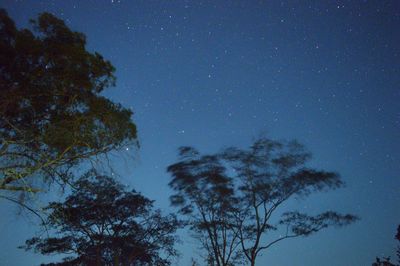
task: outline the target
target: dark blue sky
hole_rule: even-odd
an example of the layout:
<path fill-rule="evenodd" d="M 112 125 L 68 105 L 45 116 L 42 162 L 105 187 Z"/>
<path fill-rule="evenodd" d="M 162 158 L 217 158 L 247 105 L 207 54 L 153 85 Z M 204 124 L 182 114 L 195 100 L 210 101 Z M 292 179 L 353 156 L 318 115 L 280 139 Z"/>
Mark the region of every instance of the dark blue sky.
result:
<path fill-rule="evenodd" d="M 393 239 L 400 217 L 400 1 L 390 1 L 149 1 L 110 0 L 106 1 L 0 1 L 0 6 L 5 8 L 19 26 L 27 26 L 27 20 L 46 10 L 64 19 L 71 28 L 86 34 L 89 49 L 98 51 L 113 63 L 117 70 L 117 87 L 109 90 L 106 95 L 132 109 L 138 127 L 141 146 L 134 166 L 117 163 L 122 180 L 156 201 L 156 205 L 170 211 L 167 166 L 175 161 L 176 149 L 183 145 L 192 145 L 205 152 L 212 152 L 228 145 L 245 147 L 262 132 L 276 139 L 296 139 L 305 144 L 314 155 L 312 166 L 340 172 L 347 185 L 344 189 L 310 197 L 307 201 L 294 202 L 287 206 L 312 213 L 327 209 L 353 213 L 361 216 L 361 221 L 344 229 L 329 229 L 312 237 L 286 241 L 266 252 L 258 261 L 258 265 L 292 266 L 301 265 L 320 266 L 370 265 L 377 255 L 395 256 L 396 243 Z M 16 208 L 2 201 L 0 209 L 3 214 L 0 219 L 0 265 L 37 265 L 46 259 L 38 255 L 17 250 L 16 246 L 20 245 L 37 230 L 35 221 L 16 216 Z M 189 265 L 190 256 L 198 256 L 195 240 L 183 235 L 180 249 L 184 256 L 175 265 Z"/>

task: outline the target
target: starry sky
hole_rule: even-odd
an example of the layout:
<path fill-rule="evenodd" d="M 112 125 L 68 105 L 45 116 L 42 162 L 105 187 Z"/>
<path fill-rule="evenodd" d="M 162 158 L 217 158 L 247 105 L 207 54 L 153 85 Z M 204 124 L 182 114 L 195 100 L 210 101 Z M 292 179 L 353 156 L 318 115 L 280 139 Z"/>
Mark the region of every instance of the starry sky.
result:
<path fill-rule="evenodd" d="M 29 19 L 44 11 L 50 12 L 65 20 L 69 27 L 86 34 L 89 50 L 99 52 L 116 66 L 117 86 L 104 94 L 134 111 L 134 120 L 138 127 L 141 148 L 134 155 L 134 163 L 115 161 L 121 181 L 133 187 L 155 201 L 156 206 L 166 211 L 175 211 L 169 207 L 168 197 L 171 193 L 168 187 L 169 177 L 165 170 L 168 165 L 176 161 L 176 151 L 179 146 L 192 145 L 204 152 L 215 152 L 225 146 L 247 147 L 255 137 L 263 133 L 274 139 L 299 139 L 313 154 L 312 167 L 338 171 L 346 183 L 346 187 L 337 191 L 314 195 L 305 201 L 293 202 L 288 206 L 313 213 L 329 209 L 357 214 L 362 220 L 343 229 L 328 229 L 313 236 L 283 242 L 266 252 L 258 261 L 258 265 L 293 266 L 310 265 L 345 266 L 370 265 L 376 256 L 391 256 L 394 260 L 396 245 L 394 236 L 400 217 L 400 1 L 149 1 L 107 0 L 86 1 L 0 0 L 0 6 L 6 9 L 19 27 L 27 27 Z M 15 248 L 36 232 L 38 221 L 19 214 L 15 206 L 1 201 L 0 208 L 0 265 L 37 265 L 50 259 Z M 182 243 L 177 246 L 182 255 L 175 265 L 188 266 L 191 258 L 200 256 L 196 241 L 181 232 Z"/>

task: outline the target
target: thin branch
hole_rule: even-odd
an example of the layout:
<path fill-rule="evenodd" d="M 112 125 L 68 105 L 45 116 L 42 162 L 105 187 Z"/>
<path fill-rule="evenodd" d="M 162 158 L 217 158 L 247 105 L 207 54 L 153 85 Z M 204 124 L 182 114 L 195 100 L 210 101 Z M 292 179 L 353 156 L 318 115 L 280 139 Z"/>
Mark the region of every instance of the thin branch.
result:
<path fill-rule="evenodd" d="M 19 205 L 28 210 L 38 217 L 41 221 L 46 231 L 48 238 L 49 236 L 49 235 L 45 220 L 44 219 L 39 213 L 27 205 L 20 201 L 3 195 L 0 195 L 0 198 L 2 198 L 10 201 Z"/>

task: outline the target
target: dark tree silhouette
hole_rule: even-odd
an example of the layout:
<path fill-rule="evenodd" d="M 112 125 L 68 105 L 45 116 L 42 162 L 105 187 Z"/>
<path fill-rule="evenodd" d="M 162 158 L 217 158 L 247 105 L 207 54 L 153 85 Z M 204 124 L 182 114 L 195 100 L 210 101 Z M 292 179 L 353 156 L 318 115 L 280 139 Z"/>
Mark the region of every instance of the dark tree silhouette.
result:
<path fill-rule="evenodd" d="M 393 264 L 390 261 L 390 257 L 384 258 L 382 259 L 377 257 L 375 262 L 371 265 L 374 266 L 397 266 Z"/>
<path fill-rule="evenodd" d="M 168 171 L 172 174 L 171 188 L 177 193 L 171 197 L 172 205 L 179 206 L 182 214 L 188 215 L 189 220 L 197 231 L 202 233 L 204 247 L 213 258 L 216 265 L 229 265 L 231 259 L 220 254 L 238 254 L 237 244 L 241 246 L 241 252 L 251 265 L 255 265 L 256 259 L 259 254 L 273 245 L 285 239 L 303 236 L 308 236 L 330 226 L 342 226 L 347 225 L 357 220 L 356 216 L 348 214 L 344 215 L 329 211 L 313 216 L 295 211 L 284 212 L 279 218 L 274 217 L 280 207 L 291 198 L 303 198 L 313 193 L 341 187 L 343 183 L 337 173 L 322 171 L 310 168 L 305 165 L 311 156 L 298 142 L 280 142 L 261 137 L 248 149 L 228 148 L 217 154 L 200 156 L 197 151 L 190 147 L 181 148 L 179 162 L 169 166 Z M 272 231 L 278 231 L 278 237 L 267 242 L 264 235 Z"/>
<path fill-rule="evenodd" d="M 391 263 L 390 261 L 390 257 L 386 257 L 380 258 L 381 257 L 376 257 L 376 261 L 371 265 L 374 266 L 396 266 L 396 265 Z M 398 246 L 396 251 L 398 259 L 397 266 L 400 266 L 400 246 Z M 395 237 L 396 240 L 400 241 L 400 224 L 397 228 L 397 231 Z"/>
<path fill-rule="evenodd" d="M 342 215 L 335 212 L 329 211 L 313 216 L 295 211 L 284 212 L 276 224 L 272 224 L 272 216 L 281 205 L 293 197 L 304 197 L 316 192 L 339 188 L 343 183 L 337 173 L 318 170 L 306 167 L 307 161 L 311 158 L 311 154 L 305 150 L 304 146 L 295 141 L 289 142 L 279 142 L 264 138 L 258 139 L 248 150 L 233 148 L 224 149 L 220 157 L 231 165 L 235 178 L 238 182 L 238 196 L 241 206 L 237 225 L 239 229 L 241 246 L 245 256 L 252 266 L 255 265 L 256 259 L 260 252 L 285 239 L 303 236 L 308 236 L 328 226 L 334 226 L 338 227 L 350 224 L 357 219 L 353 214 Z M 280 230 L 281 234 L 277 238 L 269 242 L 263 241 L 262 236 L 271 231 Z"/>
<path fill-rule="evenodd" d="M 52 254 L 71 254 L 61 262 L 46 265 L 170 265 L 173 257 L 177 255 L 174 245 L 177 239 L 175 235 L 176 230 L 180 227 L 180 223 L 174 215 L 163 216 L 159 210 L 153 210 L 152 201 L 133 190 L 129 192 L 124 190 L 124 187 L 113 179 L 102 175 L 97 175 L 95 171 L 90 171 L 73 184 L 75 189 L 62 203 L 56 202 L 50 203 L 47 208 L 50 213 L 46 221 L 46 226 L 55 230 L 56 236 L 43 238 L 35 237 L 28 240 L 23 248 L 47 255 Z"/>
<path fill-rule="evenodd" d="M 169 166 L 168 171 L 173 175 L 173 179 L 169 184 L 177 193 L 171 197 L 171 204 L 180 208 L 180 213 L 189 217 L 188 222 L 196 238 L 200 240 L 207 253 L 207 265 L 213 265 L 223 266 L 237 264 L 240 259 L 240 253 L 237 248 L 239 244 L 239 235 L 235 225 L 235 201 L 233 183 L 230 177 L 225 174 L 226 169 L 220 162 L 218 157 L 213 155 L 207 156 L 200 156 L 196 149 L 188 147 L 182 147 L 180 150 L 180 162 Z"/>
<path fill-rule="evenodd" d="M 98 53 L 91 53 L 85 49 L 86 39 L 82 33 L 71 31 L 63 21 L 48 13 L 41 14 L 37 20 L 32 20 L 33 31 L 26 29 L 17 29 L 14 23 L 4 10 L 0 8 L 0 190 L 11 191 L 26 191 L 35 192 L 39 189 L 32 184 L 36 182 L 55 180 L 64 183 L 71 179 L 70 170 L 83 161 L 129 145 L 136 145 L 136 126 L 131 120 L 132 112 L 100 95 L 103 90 L 115 84 L 114 67 Z"/>

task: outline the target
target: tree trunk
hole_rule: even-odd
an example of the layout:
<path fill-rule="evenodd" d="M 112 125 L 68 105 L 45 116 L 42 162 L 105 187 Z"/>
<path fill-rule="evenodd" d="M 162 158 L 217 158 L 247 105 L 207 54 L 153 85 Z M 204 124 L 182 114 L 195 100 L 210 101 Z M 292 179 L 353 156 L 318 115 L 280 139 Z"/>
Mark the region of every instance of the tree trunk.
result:
<path fill-rule="evenodd" d="M 256 256 L 256 254 L 252 252 L 251 257 L 251 266 L 255 266 Z"/>

